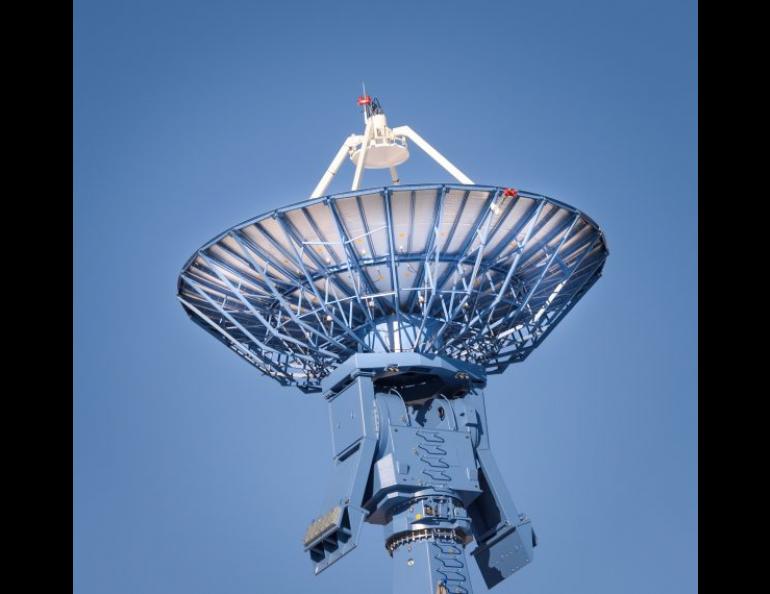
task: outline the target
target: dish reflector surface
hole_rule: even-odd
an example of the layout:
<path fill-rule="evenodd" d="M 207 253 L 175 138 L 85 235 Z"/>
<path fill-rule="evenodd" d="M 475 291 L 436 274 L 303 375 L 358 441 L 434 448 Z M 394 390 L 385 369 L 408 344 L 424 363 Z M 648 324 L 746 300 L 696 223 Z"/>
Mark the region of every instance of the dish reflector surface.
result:
<path fill-rule="evenodd" d="M 305 391 L 319 391 L 321 379 L 355 352 L 416 352 L 436 354 L 481 365 L 490 373 L 501 373 L 510 364 L 525 359 L 600 276 L 608 252 L 603 233 L 588 216 L 567 205 L 544 196 L 521 191 L 512 196 L 501 187 L 441 184 L 375 188 L 311 199 L 264 214 L 232 228 L 199 249 L 185 265 L 179 277 L 178 298 L 192 319 L 259 369 L 285 385 L 295 385 Z"/>

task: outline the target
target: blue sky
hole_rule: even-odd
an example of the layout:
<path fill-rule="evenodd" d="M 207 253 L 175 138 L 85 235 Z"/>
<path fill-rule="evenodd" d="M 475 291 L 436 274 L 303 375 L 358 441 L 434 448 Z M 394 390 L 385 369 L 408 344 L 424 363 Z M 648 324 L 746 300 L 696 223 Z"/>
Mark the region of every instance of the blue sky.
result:
<path fill-rule="evenodd" d="M 308 522 L 317 515 L 330 469 L 330 440 L 324 402 L 266 379 L 187 319 L 175 298 L 176 277 L 184 261 L 203 243 L 234 223 L 308 196 L 344 137 L 362 127 L 355 101 L 362 79 L 381 100 L 392 125 L 410 124 L 477 182 L 513 186 L 558 198 L 585 211 L 605 229 L 611 252 L 603 277 L 528 360 L 491 379 L 486 391 L 492 443 L 498 464 L 518 507 L 531 517 L 540 541 L 534 563 L 496 587 L 495 593 L 695 593 L 697 549 L 697 7 L 695 1 L 285 3 L 77 0 L 74 12 L 74 575 L 77 594 L 312 592 L 316 593 L 391 592 L 391 569 L 380 527 L 366 526 L 359 550 L 316 578 L 300 542 Z M 450 181 L 444 171 L 415 152 L 399 172 L 404 183 Z M 353 173 L 349 162 L 332 190 L 343 190 Z M 386 175 L 374 171 L 363 185 L 383 185 Z M 474 566 L 475 590 L 486 591 Z"/>

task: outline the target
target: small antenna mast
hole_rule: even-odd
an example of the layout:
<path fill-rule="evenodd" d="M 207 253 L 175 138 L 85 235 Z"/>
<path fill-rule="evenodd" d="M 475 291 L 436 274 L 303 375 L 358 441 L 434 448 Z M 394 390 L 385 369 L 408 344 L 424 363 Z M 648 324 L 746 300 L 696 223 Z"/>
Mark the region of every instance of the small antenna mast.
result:
<path fill-rule="evenodd" d="M 368 109 L 366 104 L 362 104 L 363 111 L 364 115 L 364 122 L 366 123 L 368 120 Z M 367 98 L 366 90 L 364 81 L 362 81 L 362 96 L 364 100 Z"/>

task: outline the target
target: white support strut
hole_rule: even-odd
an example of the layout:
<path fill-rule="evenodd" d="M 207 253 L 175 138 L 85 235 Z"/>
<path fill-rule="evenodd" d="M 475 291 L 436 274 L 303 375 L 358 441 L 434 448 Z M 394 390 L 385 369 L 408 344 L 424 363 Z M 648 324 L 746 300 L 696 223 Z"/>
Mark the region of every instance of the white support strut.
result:
<path fill-rule="evenodd" d="M 355 147 L 360 141 L 360 135 L 353 134 L 347 138 L 338 151 L 329 167 L 311 194 L 310 198 L 314 198 L 322 196 L 328 187 L 334 177 L 340 168 L 351 147 Z"/>
<path fill-rule="evenodd" d="M 461 183 L 471 185 L 475 183 L 455 166 L 418 134 L 408 126 L 400 126 L 393 129 L 394 134 L 403 136 L 411 140 L 429 156 Z"/>
<path fill-rule="evenodd" d="M 368 147 L 372 129 L 372 120 L 368 118 L 363 137 L 363 141 L 351 188 L 352 191 L 358 190 L 360 186 L 360 182 L 362 177 Z"/>

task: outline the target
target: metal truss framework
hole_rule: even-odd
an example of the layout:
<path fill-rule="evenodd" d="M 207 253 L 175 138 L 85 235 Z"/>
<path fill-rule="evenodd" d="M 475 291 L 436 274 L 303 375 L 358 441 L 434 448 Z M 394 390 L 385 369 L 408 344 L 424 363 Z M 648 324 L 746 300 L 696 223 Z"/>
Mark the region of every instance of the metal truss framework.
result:
<path fill-rule="evenodd" d="M 502 373 L 511 363 L 523 361 L 599 278 L 608 250 L 602 231 L 587 215 L 554 199 L 524 191 L 512 192 L 496 186 L 438 184 L 389 186 L 320 197 L 278 209 L 235 226 L 199 249 L 181 270 L 177 296 L 192 319 L 264 373 L 285 385 L 295 385 L 305 392 L 320 391 L 320 380 L 356 352 L 412 352 L 442 356 L 483 366 L 488 374 Z"/>

